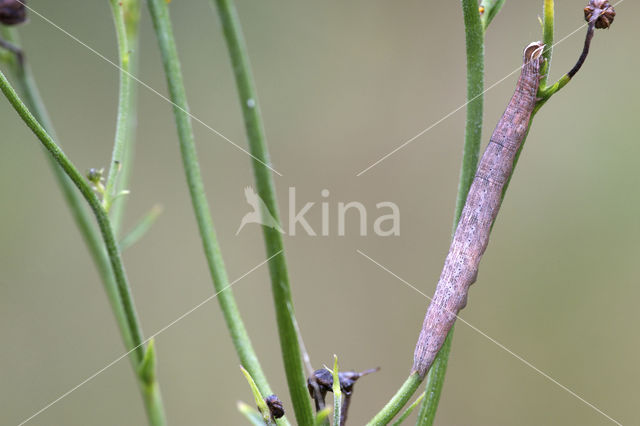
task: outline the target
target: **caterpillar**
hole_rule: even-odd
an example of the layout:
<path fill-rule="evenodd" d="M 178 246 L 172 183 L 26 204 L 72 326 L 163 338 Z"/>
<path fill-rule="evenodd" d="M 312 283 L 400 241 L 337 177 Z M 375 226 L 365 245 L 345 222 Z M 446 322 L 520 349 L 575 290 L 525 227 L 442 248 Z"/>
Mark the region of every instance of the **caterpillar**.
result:
<path fill-rule="evenodd" d="M 536 98 L 541 76 L 541 68 L 544 61 L 542 54 L 544 47 L 543 42 L 533 42 L 524 49 L 522 69 L 514 94 L 496 127 L 479 163 L 475 177 L 472 183 L 457 227 L 433 298 L 428 308 L 415 350 L 412 371 L 424 377 L 431 366 L 458 314 L 466 305 L 469 288 L 476 280 L 479 262 L 487 246 L 492 225 L 500 208 L 503 190 L 513 171 L 515 157 L 521 146 L 526 135 L 532 113 L 536 105 Z"/>

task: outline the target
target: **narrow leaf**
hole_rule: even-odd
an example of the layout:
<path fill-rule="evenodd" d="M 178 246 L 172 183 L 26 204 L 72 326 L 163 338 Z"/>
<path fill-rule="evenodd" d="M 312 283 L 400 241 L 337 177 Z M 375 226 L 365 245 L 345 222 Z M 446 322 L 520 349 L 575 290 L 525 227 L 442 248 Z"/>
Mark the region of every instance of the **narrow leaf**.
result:
<path fill-rule="evenodd" d="M 327 407 L 322 410 L 318 412 L 314 421 L 314 426 L 323 426 L 329 424 L 329 417 L 331 413 L 331 407 Z"/>
<path fill-rule="evenodd" d="M 425 392 L 424 392 L 402 413 L 401 415 L 393 424 L 393 426 L 397 426 L 403 423 L 411 414 L 414 410 L 421 402 L 424 398 L 425 396 Z"/>
<path fill-rule="evenodd" d="M 338 360 L 337 355 L 334 354 L 333 380 L 334 408 L 334 426 L 339 426 L 341 417 L 342 395 L 340 386 L 339 373 Z"/>
<path fill-rule="evenodd" d="M 480 5 L 481 21 L 485 31 L 493 19 L 498 13 L 504 4 L 505 0 L 483 0 Z"/>
<path fill-rule="evenodd" d="M 251 375 L 245 368 L 241 366 L 240 368 L 248 382 L 253 394 L 258 409 L 262 415 L 263 420 L 265 424 L 269 425 L 273 424 L 271 417 L 270 411 L 256 384 Z"/>
<path fill-rule="evenodd" d="M 138 373 L 139 377 L 147 386 L 151 386 L 155 382 L 156 378 L 156 361 L 154 339 L 152 338 L 147 346 L 145 350 L 144 356 L 138 367 Z"/>
<path fill-rule="evenodd" d="M 130 247 L 141 239 L 146 234 L 162 212 L 162 207 L 159 205 L 155 205 L 150 210 L 134 227 L 126 236 L 122 238 L 119 245 L 121 251 L 123 251 Z"/>
<path fill-rule="evenodd" d="M 241 401 L 238 401 L 237 406 L 239 412 L 244 415 L 251 425 L 256 426 L 264 426 L 265 423 L 261 415 L 256 409 Z"/>

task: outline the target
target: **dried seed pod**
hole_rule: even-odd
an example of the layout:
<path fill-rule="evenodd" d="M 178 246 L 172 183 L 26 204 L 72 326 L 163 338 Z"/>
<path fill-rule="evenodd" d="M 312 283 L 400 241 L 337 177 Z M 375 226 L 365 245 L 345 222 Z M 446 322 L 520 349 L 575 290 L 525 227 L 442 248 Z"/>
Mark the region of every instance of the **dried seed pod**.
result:
<path fill-rule="evenodd" d="M 316 405 L 316 412 L 325 408 L 325 397 L 328 392 L 333 392 L 333 375 L 331 371 L 325 368 L 317 370 L 307 379 L 310 394 Z M 379 367 L 361 372 L 349 371 L 338 373 L 341 390 L 343 394 L 343 398 L 341 414 L 340 426 L 344 425 L 346 421 L 351 397 L 353 393 L 353 388 L 357 380 L 363 376 L 370 374 L 379 370 Z"/>
<path fill-rule="evenodd" d="M 589 5 L 584 8 L 585 21 L 589 22 L 593 19 L 595 19 L 595 28 L 609 28 L 612 23 L 613 23 L 616 13 L 614 9 L 607 0 L 590 0 Z"/>
<path fill-rule="evenodd" d="M 0 23 L 10 26 L 20 24 L 26 21 L 26 8 L 25 6 L 26 0 L 0 0 Z"/>
<path fill-rule="evenodd" d="M 276 394 L 265 397 L 265 401 L 270 411 L 272 418 L 278 419 L 284 416 L 285 412 L 283 404 L 281 400 L 277 396 Z"/>

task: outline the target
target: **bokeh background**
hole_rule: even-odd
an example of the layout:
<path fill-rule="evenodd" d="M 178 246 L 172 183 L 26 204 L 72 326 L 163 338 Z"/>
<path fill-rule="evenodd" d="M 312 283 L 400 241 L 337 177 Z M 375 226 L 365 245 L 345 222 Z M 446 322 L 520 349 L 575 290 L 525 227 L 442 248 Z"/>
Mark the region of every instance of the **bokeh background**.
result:
<path fill-rule="evenodd" d="M 357 384 L 349 423 L 364 425 L 408 376 L 415 341 L 428 300 L 357 253 L 358 248 L 425 293 L 432 294 L 448 248 L 463 139 L 464 108 L 361 177 L 355 174 L 466 101 L 464 35 L 459 2 L 408 1 L 294 2 L 242 2 L 238 4 L 251 55 L 274 166 L 285 175 L 276 179 L 283 219 L 287 221 L 287 187 L 297 187 L 298 204 L 316 201 L 307 218 L 319 230 L 321 191 L 328 188 L 332 225 L 330 237 L 288 236 L 285 240 L 297 316 L 314 366 L 329 364 L 336 353 L 343 369 L 383 368 Z M 639 110 L 637 2 L 624 1 L 611 30 L 597 32 L 587 64 L 573 82 L 551 100 L 537 116 L 462 317 L 623 424 L 640 424 L 638 355 L 640 223 L 638 116 Z M 0 103 L 2 130 L 0 173 L 0 425 L 17 424 L 125 352 L 103 290 L 37 141 L 4 101 Z M 165 211 L 148 235 L 124 255 L 140 318 L 149 336 L 213 293 L 186 188 L 170 106 L 156 95 L 141 87 L 138 143 L 125 226 L 129 228 L 154 204 L 161 203 Z M 441 425 L 607 425 L 609 420 L 466 325 L 458 323 L 437 423 Z M 66 152 L 80 169 L 108 166 L 114 130 L 118 81 L 116 69 L 35 15 L 20 31 L 40 87 Z M 245 425 L 236 408 L 236 400 L 252 400 L 215 300 L 157 337 L 159 376 L 171 425 Z M 217 16 L 207 0 L 173 0 L 171 9 L 193 114 L 244 147 L 246 143 L 232 75 Z M 251 224 L 235 237 L 241 217 L 248 211 L 242 189 L 253 181 L 247 156 L 202 126 L 194 125 L 208 195 L 230 277 L 234 280 L 265 259 L 259 227 Z M 141 425 L 147 422 L 129 362 L 122 360 L 32 420 L 31 425 Z M 263 267 L 232 287 L 269 380 L 290 409 L 280 355 L 267 269 Z M 486 87 L 518 68 L 522 47 L 540 37 L 541 1 L 508 1 L 486 33 Z M 29 5 L 109 58 L 116 59 L 115 38 L 108 2 L 31 0 Z M 394 201 L 401 209 L 400 237 L 360 237 L 352 216 L 346 237 L 338 237 L 335 218 L 339 201 L 360 201 L 370 209 L 370 231 L 379 201 Z M 167 91 L 147 11 L 143 11 L 140 79 L 162 93 Z M 485 93 L 485 144 L 514 89 L 517 72 Z M 557 79 L 577 59 L 584 37 L 584 28 L 555 47 L 551 79 Z M 557 41 L 581 26 L 584 0 L 557 2 Z"/>

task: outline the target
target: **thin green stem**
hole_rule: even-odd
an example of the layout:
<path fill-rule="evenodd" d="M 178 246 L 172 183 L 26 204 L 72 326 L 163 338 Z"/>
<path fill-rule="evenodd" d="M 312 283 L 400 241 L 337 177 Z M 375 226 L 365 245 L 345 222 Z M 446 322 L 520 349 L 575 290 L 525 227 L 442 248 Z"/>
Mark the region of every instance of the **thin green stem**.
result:
<path fill-rule="evenodd" d="M 545 60 L 545 69 L 539 87 L 542 92 L 546 87 L 548 79 L 553 51 L 554 39 L 554 17 L 555 11 L 554 4 L 554 0 L 544 0 L 543 13 L 543 42 L 545 45 L 545 49 L 543 53 L 543 56 Z"/>
<path fill-rule="evenodd" d="M 154 205 L 150 210 L 134 227 L 131 231 L 122 238 L 119 243 L 121 252 L 123 252 L 138 241 L 146 234 L 162 212 L 162 207 L 158 205 Z"/>
<path fill-rule="evenodd" d="M 139 16 L 136 16 L 139 11 L 139 5 L 136 1 L 110 0 L 118 44 L 120 79 L 118 108 L 116 126 L 116 131 L 111 162 L 105 188 L 102 204 L 105 212 L 109 213 L 116 199 L 123 200 L 131 169 L 131 164 L 127 164 L 126 180 L 121 180 L 123 165 L 132 159 L 133 150 L 132 145 L 136 100 L 131 78 L 132 66 L 132 55 L 129 42 L 132 36 L 137 39 Z M 146 354 L 148 359 L 152 359 L 150 368 L 154 370 L 153 374 L 147 374 L 142 384 L 142 393 L 150 425 L 165 425 L 166 421 L 160 388 L 155 375 L 155 353 L 151 344 Z M 119 202 L 120 206 L 112 229 L 114 236 L 118 234 L 124 210 L 124 202 Z"/>
<path fill-rule="evenodd" d="M 26 107 L 2 72 L 0 72 L 0 88 L 15 110 L 25 123 L 39 139 L 43 145 L 75 185 L 89 205 L 95 216 L 106 248 L 114 275 L 119 298 L 121 302 L 134 347 L 132 354 L 137 366 L 144 357 L 144 348 L 141 344 L 142 340 L 142 334 L 131 295 L 129 285 L 112 229 L 107 215 L 95 193 L 87 182 L 47 132 Z"/>
<path fill-rule="evenodd" d="M 552 60 L 554 37 L 554 26 L 555 16 L 554 0 L 544 0 L 543 38 L 546 47 L 543 55 L 545 58 L 545 73 L 538 90 L 538 94 L 539 100 L 536 104 L 529 121 L 529 126 L 520 148 L 516 154 L 514 161 L 514 172 L 517 165 L 523 148 L 525 144 L 535 116 L 540 109 L 548 100 L 552 95 L 566 85 L 570 80 L 566 74 L 557 82 L 550 86 L 546 86 L 548 79 L 548 75 Z M 512 177 L 512 173 L 505 185 L 503 189 L 502 199 L 504 199 Z"/>
<path fill-rule="evenodd" d="M 482 137 L 483 115 L 484 69 L 484 29 L 479 14 L 476 0 L 462 0 L 462 7 L 464 19 L 466 39 L 467 67 L 467 98 L 470 102 L 467 107 L 465 138 L 462 163 L 455 209 L 452 236 L 455 231 L 477 168 Z M 433 363 L 427 376 L 426 395 L 421 408 L 418 421 L 418 425 L 432 425 L 434 420 L 445 379 L 447 365 L 452 343 L 454 329 L 452 326 L 443 345 Z"/>
<path fill-rule="evenodd" d="M 137 318 L 123 268 L 116 276 L 113 272 L 113 243 L 108 255 L 104 247 L 108 237 L 101 241 L 100 233 L 92 223 L 76 189 L 78 187 L 89 203 L 97 218 L 103 235 L 110 234 L 113 242 L 115 234 L 99 201 L 89 186 L 76 170 L 74 179 L 55 155 L 48 155 L 56 177 L 69 207 L 97 268 L 102 281 L 127 350 L 135 349 L 132 355 L 131 360 L 136 372 L 144 354 L 142 343 L 142 332 Z M 29 109 L 33 110 L 32 123 L 27 123 L 39 138 L 46 138 L 48 133 L 49 142 L 54 144 L 55 132 L 28 65 L 25 59 L 22 65 L 14 63 L 17 80 Z M 157 381 L 146 383 L 142 379 L 139 382 L 144 403 L 151 425 L 158 426 L 165 425 L 164 410 Z M 3 37 L 19 47 L 17 32 L 13 29 L 2 28 Z M 18 110 L 19 114 L 27 116 L 27 107 L 23 105 L 24 111 Z M 12 89 L 8 85 L 2 92 L 11 93 Z M 11 102 L 15 107 L 20 101 L 17 97 Z M 42 123 L 38 133 L 33 129 Z M 122 266 L 119 256 L 116 262 Z M 44 141 L 45 148 L 52 152 Z M 90 195 L 91 201 L 86 197 Z"/>
<path fill-rule="evenodd" d="M 366 426 L 380 426 L 387 425 L 401 410 L 408 402 L 419 387 L 423 380 L 418 373 L 412 373 L 407 379 L 396 393 L 383 408 Z"/>
<path fill-rule="evenodd" d="M 121 193 L 129 188 L 134 157 L 134 150 L 136 139 L 137 117 L 137 85 L 131 84 L 129 91 L 129 95 L 126 99 L 128 103 L 129 116 L 127 120 L 128 128 L 126 134 L 126 139 L 124 146 L 123 161 L 121 165 L 121 169 L 117 179 L 117 183 L 114 189 L 116 194 Z M 130 75 L 136 75 L 139 67 L 139 38 L 140 4 L 140 0 L 122 0 L 123 16 L 129 53 L 129 69 Z M 109 212 L 112 225 L 116 236 L 120 235 L 125 207 L 128 196 L 114 198 Z"/>
<path fill-rule="evenodd" d="M 111 162 L 106 182 L 103 200 L 103 205 L 106 211 L 109 212 L 114 198 L 119 195 L 117 188 L 117 180 L 121 170 L 127 150 L 126 145 L 128 143 L 131 130 L 130 121 L 131 112 L 130 108 L 132 104 L 130 69 L 130 55 L 127 31 L 124 18 L 124 3 L 120 0 L 109 0 L 111 7 L 117 35 L 119 58 L 120 78 L 119 97 L 115 137 L 112 154 Z"/>
<path fill-rule="evenodd" d="M 236 8 L 231 0 L 211 0 L 217 7 L 231 61 L 241 105 L 250 151 L 253 157 L 252 162 L 258 194 L 264 202 L 271 216 L 279 223 L 279 212 L 277 207 L 275 186 L 269 166 L 270 162 L 259 104 L 251 70 L 247 49 Z M 312 425 L 314 420 L 311 403 L 308 393 L 299 338 L 296 328 L 290 284 L 285 256 L 281 254 L 269 263 L 270 274 L 281 348 L 288 385 L 298 425 Z M 274 228 L 263 226 L 263 232 L 267 257 L 271 257 L 276 253 L 281 253 L 284 249 L 282 234 Z"/>
<path fill-rule="evenodd" d="M 269 396 L 272 392 L 254 350 L 235 301 L 232 291 L 228 288 L 229 282 L 214 227 L 202 180 L 188 107 L 181 68 L 166 0 L 146 0 L 153 23 L 163 62 L 176 122 L 181 153 L 188 186 L 206 258 L 215 289 L 219 294 L 217 298 L 221 308 L 235 348 L 243 367 L 250 373 L 263 396 Z M 286 420 L 280 419 L 279 424 L 287 424 Z M 279 256 L 275 253 L 275 259 Z"/>
<path fill-rule="evenodd" d="M 427 378 L 425 396 L 418 415 L 417 425 L 430 425 L 434 422 L 444 382 L 453 335 L 453 331 L 454 325 L 448 335 L 437 357 L 432 365 Z"/>
<path fill-rule="evenodd" d="M 334 353 L 334 364 L 332 373 L 333 377 L 333 383 L 332 387 L 333 393 L 333 400 L 334 406 L 333 410 L 334 414 L 334 426 L 343 426 L 345 419 L 343 419 L 342 406 L 342 402 L 343 394 L 342 396 L 341 386 L 339 378 L 339 373 L 338 358 Z"/>
<path fill-rule="evenodd" d="M 419 404 L 421 403 L 425 396 L 425 395 L 424 391 L 404 412 L 400 415 L 396 421 L 394 421 L 393 426 L 398 426 L 402 424 L 412 413 Z"/>
<path fill-rule="evenodd" d="M 50 155 L 46 155 L 68 206 L 100 276 L 119 328 L 126 348 L 130 348 L 134 346 L 121 303 L 120 302 L 113 272 L 98 230 L 93 224 L 80 195 L 73 184 L 64 171 Z M 53 139 L 57 140 L 55 131 L 32 74 L 27 58 L 25 58 L 21 67 L 15 60 L 12 67 L 19 88 L 27 106 Z M 15 28 L 0 26 L 3 38 L 16 46 L 20 46 L 18 34 Z"/>

